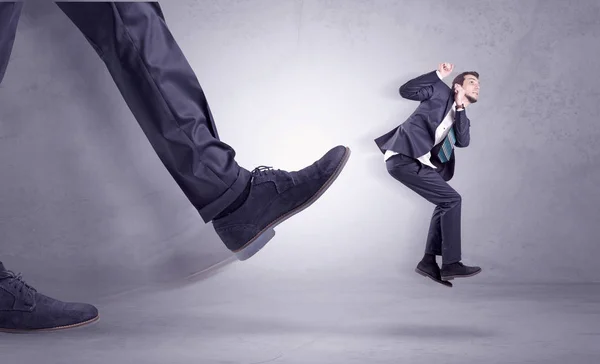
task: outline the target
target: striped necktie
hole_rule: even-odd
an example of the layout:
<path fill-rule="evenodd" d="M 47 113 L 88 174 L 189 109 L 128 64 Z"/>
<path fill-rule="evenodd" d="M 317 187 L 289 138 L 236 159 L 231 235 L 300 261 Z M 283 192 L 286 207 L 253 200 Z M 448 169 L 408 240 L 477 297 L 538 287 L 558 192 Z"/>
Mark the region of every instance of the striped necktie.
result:
<path fill-rule="evenodd" d="M 439 152 L 438 153 L 438 157 L 443 164 L 449 161 L 453 151 L 455 143 L 456 143 L 456 139 L 453 126 L 452 126 L 449 131 L 448 135 L 446 137 L 443 141 Z"/>

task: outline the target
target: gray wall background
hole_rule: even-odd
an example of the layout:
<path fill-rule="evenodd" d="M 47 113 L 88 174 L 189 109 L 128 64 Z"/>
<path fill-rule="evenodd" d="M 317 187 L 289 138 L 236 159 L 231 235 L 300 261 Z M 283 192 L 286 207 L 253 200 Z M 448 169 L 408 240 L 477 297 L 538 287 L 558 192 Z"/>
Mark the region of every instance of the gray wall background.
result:
<path fill-rule="evenodd" d="M 482 266 L 485 272 L 475 279 L 480 283 L 597 282 L 599 184 L 597 57 L 600 53 L 600 4 L 596 1 L 405 1 L 310 0 L 184 1 L 162 4 L 167 20 L 206 92 L 222 138 L 236 149 L 239 163 L 250 169 L 262 164 L 289 170 L 305 167 L 337 143 L 351 146 L 353 154 L 345 171 L 321 201 L 278 228 L 276 238 L 263 252 L 243 264 L 245 269 L 268 274 L 351 280 L 366 276 L 398 280 L 400 286 L 421 278 L 412 272 L 422 253 L 432 206 L 391 178 L 373 139 L 401 123 L 418 104 L 399 98 L 398 87 L 409 79 L 436 68 L 440 62 L 453 62 L 457 71 L 474 70 L 481 72 L 481 98 L 470 110 L 472 146 L 457 151 L 457 173 L 451 184 L 463 195 L 463 262 Z M 72 23 L 51 3 L 27 3 L 20 23 L 12 59 L 0 92 L 0 259 L 11 269 L 19 271 L 42 291 L 70 299 L 99 297 L 148 284 L 176 280 L 230 257 L 209 225 L 204 224 L 160 163 L 117 90 L 103 64 Z"/>

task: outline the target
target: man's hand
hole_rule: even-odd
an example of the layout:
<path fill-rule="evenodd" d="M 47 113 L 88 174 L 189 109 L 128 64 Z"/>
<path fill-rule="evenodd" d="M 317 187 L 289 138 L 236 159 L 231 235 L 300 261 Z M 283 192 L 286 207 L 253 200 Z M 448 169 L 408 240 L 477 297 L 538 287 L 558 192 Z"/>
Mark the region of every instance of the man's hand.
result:
<path fill-rule="evenodd" d="M 455 84 L 454 90 L 455 94 L 455 101 L 457 105 L 461 105 L 464 104 L 465 96 L 465 91 L 460 84 Z"/>
<path fill-rule="evenodd" d="M 438 67 L 438 71 L 439 71 L 442 78 L 444 78 L 448 76 L 453 70 L 454 69 L 454 65 L 450 63 L 440 63 Z"/>

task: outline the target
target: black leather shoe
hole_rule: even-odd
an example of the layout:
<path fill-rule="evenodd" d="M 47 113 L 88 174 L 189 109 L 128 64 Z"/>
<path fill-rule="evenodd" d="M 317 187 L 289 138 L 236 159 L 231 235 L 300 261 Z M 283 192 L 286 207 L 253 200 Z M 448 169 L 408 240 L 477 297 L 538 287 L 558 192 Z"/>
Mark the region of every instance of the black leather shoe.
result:
<path fill-rule="evenodd" d="M 420 261 L 415 269 L 418 274 L 431 279 L 436 282 L 448 287 L 453 287 L 452 283 L 445 281 L 441 279 L 440 268 L 436 262 L 428 262 Z"/>
<path fill-rule="evenodd" d="M 317 200 L 327 189 L 339 175 L 350 156 L 350 149 L 343 146 L 338 146 L 328 151 L 325 155 L 311 165 L 298 171 L 290 172 L 279 170 L 274 170 L 270 167 L 261 166 L 252 171 L 251 185 L 248 197 L 241 207 L 226 216 L 213 220 L 213 227 L 228 249 L 235 253 L 237 259 L 242 261 L 250 258 L 266 245 L 275 235 L 274 228 L 282 222 L 306 208 Z"/>
<path fill-rule="evenodd" d="M 71 328 L 89 324 L 99 319 L 98 310 L 92 305 L 80 303 L 67 303 L 42 295 L 22 280 L 21 274 L 17 275 L 7 270 L 0 270 L 0 331 L 7 332 L 21 332 L 55 330 Z"/>
<path fill-rule="evenodd" d="M 458 263 L 443 264 L 441 270 L 441 280 L 451 280 L 455 278 L 471 277 L 481 272 L 483 270 L 479 267 L 475 266 L 466 266 L 460 262 L 456 262 Z"/>

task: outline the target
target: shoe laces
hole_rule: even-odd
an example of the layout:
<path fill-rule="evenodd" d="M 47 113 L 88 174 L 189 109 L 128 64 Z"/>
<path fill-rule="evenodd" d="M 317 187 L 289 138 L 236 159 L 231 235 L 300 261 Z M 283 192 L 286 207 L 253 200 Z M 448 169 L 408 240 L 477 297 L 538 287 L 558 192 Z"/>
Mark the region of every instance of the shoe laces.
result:
<path fill-rule="evenodd" d="M 0 273 L 0 279 L 8 279 L 9 285 L 16 289 L 21 294 L 25 289 L 25 293 L 31 292 L 33 293 L 37 292 L 35 288 L 32 287 L 24 281 L 21 273 L 16 274 L 12 271 L 6 270 Z"/>
<path fill-rule="evenodd" d="M 272 168 L 274 167 L 267 166 L 259 166 L 257 167 L 250 173 L 254 176 L 276 172 L 274 171 L 277 171 Z"/>

